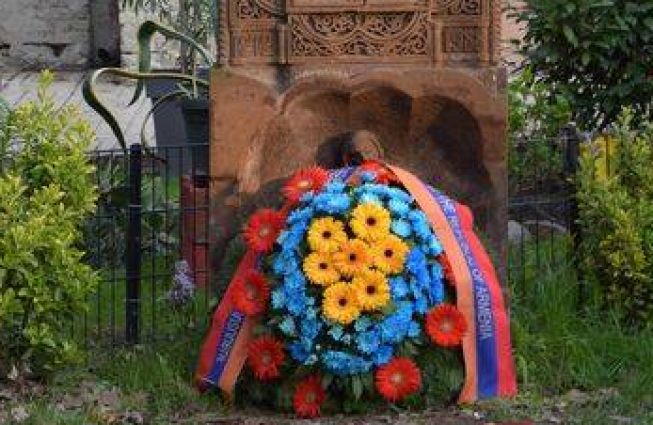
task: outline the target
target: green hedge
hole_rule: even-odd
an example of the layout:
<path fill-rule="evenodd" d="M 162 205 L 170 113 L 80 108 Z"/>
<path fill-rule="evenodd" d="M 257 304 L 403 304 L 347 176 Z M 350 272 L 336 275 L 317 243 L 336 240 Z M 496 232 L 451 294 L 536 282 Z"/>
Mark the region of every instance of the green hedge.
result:
<path fill-rule="evenodd" d="M 86 151 L 94 139 L 93 131 L 74 106 L 58 107 L 46 92 L 54 77 L 46 72 L 42 74 L 37 100 L 25 103 L 9 113 L 0 131 L 0 157 L 3 161 L 0 176 L 0 347 L 0 372 L 15 371 L 30 371 L 38 376 L 81 356 L 69 332 L 73 317 L 84 309 L 86 297 L 96 286 L 96 274 L 82 260 L 83 252 L 78 248 L 83 220 L 95 208 L 96 192 L 91 180 L 93 169 L 86 158 Z"/>
<path fill-rule="evenodd" d="M 585 277 L 598 283 L 600 290 L 599 295 L 605 306 L 615 310 L 627 322 L 635 324 L 653 324 L 653 165 L 653 123 L 645 123 L 637 126 L 633 125 L 633 112 L 628 110 L 623 113 L 613 131 L 597 139 L 585 149 L 582 155 L 578 195 L 582 233 L 581 254 Z"/>

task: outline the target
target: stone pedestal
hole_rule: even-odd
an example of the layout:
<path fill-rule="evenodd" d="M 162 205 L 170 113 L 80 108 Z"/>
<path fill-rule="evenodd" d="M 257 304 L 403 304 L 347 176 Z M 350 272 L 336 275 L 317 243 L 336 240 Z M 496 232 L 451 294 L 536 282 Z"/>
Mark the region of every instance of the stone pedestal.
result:
<path fill-rule="evenodd" d="M 507 193 L 505 136 L 506 125 L 505 72 L 497 66 L 501 16 L 498 0 L 223 0 L 221 6 L 220 65 L 213 70 L 211 78 L 211 137 L 210 160 L 214 209 L 213 224 L 219 247 L 239 229 L 240 220 L 256 206 L 275 196 L 282 181 L 300 167 L 317 163 L 328 168 L 339 166 L 339 146 L 355 131 L 365 130 L 376 134 L 388 162 L 402 166 L 474 208 L 479 229 L 491 242 L 490 249 L 500 262 L 504 257 Z"/>

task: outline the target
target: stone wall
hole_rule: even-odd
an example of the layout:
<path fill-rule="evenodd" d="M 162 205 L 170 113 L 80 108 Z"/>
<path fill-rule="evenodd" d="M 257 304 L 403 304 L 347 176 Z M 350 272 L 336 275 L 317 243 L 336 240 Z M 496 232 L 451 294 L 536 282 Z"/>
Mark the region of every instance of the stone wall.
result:
<path fill-rule="evenodd" d="M 39 69 L 44 67 L 58 69 L 83 69 L 92 66 L 113 66 L 121 64 L 127 67 L 136 67 L 137 47 L 136 33 L 140 23 L 147 19 L 158 19 L 155 13 L 141 12 L 137 15 L 130 10 L 118 10 L 119 0 L 0 0 L 0 69 Z M 153 43 L 153 63 L 155 67 L 171 68 L 175 66 L 178 47 L 175 42 L 168 42 L 162 37 L 156 37 Z"/>
<path fill-rule="evenodd" d="M 87 65 L 91 43 L 89 0 L 0 0 L 0 68 L 39 68 L 43 67 L 60 68 L 80 68 Z"/>
<path fill-rule="evenodd" d="M 137 31 L 140 24 L 146 20 L 153 20 L 158 21 L 156 12 L 141 11 L 137 14 L 130 10 L 121 10 L 120 15 L 120 22 L 121 46 L 120 44 L 122 66 L 126 68 L 137 68 L 138 52 Z M 161 36 L 155 36 L 152 45 L 152 68 L 165 69 L 175 68 L 177 63 L 177 58 L 179 47 L 178 43 L 174 41 L 169 41 Z"/>
<path fill-rule="evenodd" d="M 525 24 L 516 22 L 514 18 L 510 17 L 508 12 L 506 11 L 503 16 L 502 29 L 503 27 L 502 36 L 503 41 L 501 55 L 504 65 L 508 67 L 509 70 L 514 69 L 515 65 L 520 62 L 523 58 L 517 51 L 516 46 L 511 42 L 514 40 L 520 40 L 524 37 L 526 29 Z M 521 9 L 525 7 L 524 1 L 518 0 L 503 0 L 503 7 L 505 11 L 509 6 L 510 7 Z"/>

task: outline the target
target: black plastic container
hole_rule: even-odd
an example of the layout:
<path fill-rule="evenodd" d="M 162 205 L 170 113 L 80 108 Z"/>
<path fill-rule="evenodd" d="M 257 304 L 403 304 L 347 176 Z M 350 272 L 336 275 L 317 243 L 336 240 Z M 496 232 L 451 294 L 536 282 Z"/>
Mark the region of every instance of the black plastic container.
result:
<path fill-rule="evenodd" d="M 192 99 L 177 97 L 168 100 L 154 111 L 153 118 L 157 146 L 164 147 L 209 144 L 209 122 L 208 107 L 209 103 L 207 98 L 200 98 Z M 171 171 L 186 173 L 194 168 L 196 174 L 208 174 L 208 150 L 205 146 L 200 148 L 190 148 L 191 153 L 181 153 L 181 147 L 178 153 L 176 149 L 168 150 L 170 156 L 169 160 L 172 164 Z M 166 95 L 178 90 L 178 81 L 162 79 L 160 80 L 149 80 L 146 84 L 146 93 L 152 100 L 153 104 Z M 208 78 L 208 69 L 203 69 L 198 72 L 198 78 Z"/>

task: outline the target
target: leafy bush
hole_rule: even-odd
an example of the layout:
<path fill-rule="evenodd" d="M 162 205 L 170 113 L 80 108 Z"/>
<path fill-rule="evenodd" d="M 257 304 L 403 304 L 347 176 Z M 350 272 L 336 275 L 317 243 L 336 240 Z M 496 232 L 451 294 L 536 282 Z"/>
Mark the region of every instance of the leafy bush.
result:
<path fill-rule="evenodd" d="M 93 170 L 87 159 L 85 152 L 94 138 L 93 131 L 74 106 L 57 107 L 46 92 L 54 77 L 45 71 L 41 77 L 37 100 L 23 104 L 9 114 L 4 128 L 0 129 L 0 155 L 6 160 L 0 177 L 0 347 L 0 368 L 16 366 L 41 374 L 63 363 L 77 359 L 80 354 L 68 331 L 73 318 L 84 308 L 86 296 L 96 287 L 96 276 L 92 269 L 80 261 L 84 253 L 78 248 L 81 232 L 80 227 L 88 213 L 94 210 L 96 193 L 90 177 Z"/>
<path fill-rule="evenodd" d="M 0 97 L 0 129 L 4 128 L 6 121 L 8 114 L 9 116 L 10 108 L 8 103 L 4 98 Z"/>
<path fill-rule="evenodd" d="M 508 162 L 510 174 L 522 184 L 533 181 L 539 176 L 549 176 L 554 175 L 562 170 L 562 156 L 558 151 L 560 147 L 556 142 L 562 128 L 571 121 L 571 108 L 569 102 L 564 96 L 554 93 L 549 84 L 536 80 L 531 68 L 527 67 L 515 78 L 510 82 L 508 94 L 509 104 L 509 153 Z"/>
<path fill-rule="evenodd" d="M 599 283 L 601 288 L 601 297 L 605 304 L 619 312 L 621 317 L 631 323 L 653 323 L 653 166 L 653 122 L 634 127 L 632 110 L 627 110 L 620 118 L 612 133 L 607 137 L 599 138 L 582 153 L 578 196 L 582 229 L 581 253 L 585 274 Z"/>
<path fill-rule="evenodd" d="M 651 116 L 650 104 L 653 94 L 653 2 L 625 0 L 527 0 L 525 7 L 516 13 L 519 22 L 525 23 L 527 28 L 522 47 L 522 51 L 533 68 L 538 79 L 548 83 L 569 98 L 573 107 L 574 119 L 588 129 L 604 126 L 608 123 L 614 122 L 623 106 L 630 106 L 643 115 Z"/>

